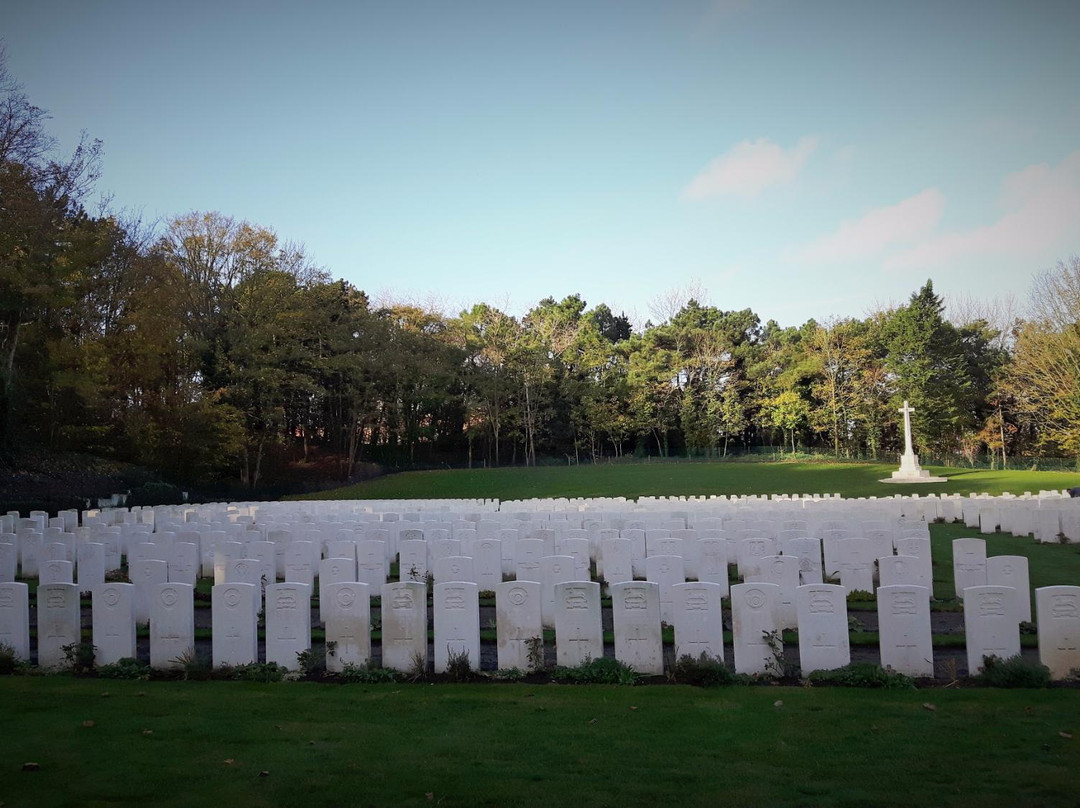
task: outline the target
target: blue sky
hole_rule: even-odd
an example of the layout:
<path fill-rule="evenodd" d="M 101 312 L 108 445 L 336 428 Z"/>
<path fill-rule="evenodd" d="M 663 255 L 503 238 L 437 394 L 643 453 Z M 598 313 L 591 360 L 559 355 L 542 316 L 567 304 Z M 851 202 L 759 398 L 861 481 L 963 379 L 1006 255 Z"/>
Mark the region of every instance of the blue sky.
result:
<path fill-rule="evenodd" d="M 802 2 L 798 0 L 674 0 L 667 2 L 267 2 L 101 3 L 13 0 L 0 24 L 11 72 L 52 116 L 51 131 L 70 149 L 82 129 L 105 142 L 102 189 L 113 194 L 114 204 L 160 220 L 193 210 L 215 210 L 274 229 L 285 239 L 303 242 L 316 262 L 376 296 L 438 302 L 451 313 L 481 299 L 520 315 L 542 297 L 573 294 L 647 320 L 652 302 L 674 290 L 699 287 L 710 304 L 797 326 L 810 317 L 863 316 L 875 307 L 903 301 L 929 277 L 945 298 L 1027 296 L 1031 276 L 1080 251 L 1080 2 Z"/>

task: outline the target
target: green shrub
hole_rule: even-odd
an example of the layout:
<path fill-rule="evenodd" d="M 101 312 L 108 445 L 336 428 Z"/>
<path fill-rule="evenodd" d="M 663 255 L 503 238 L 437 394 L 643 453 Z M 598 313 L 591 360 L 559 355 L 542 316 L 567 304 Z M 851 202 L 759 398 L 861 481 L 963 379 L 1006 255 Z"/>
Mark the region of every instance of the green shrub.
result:
<path fill-rule="evenodd" d="M 489 676 L 493 681 L 505 681 L 510 682 L 522 680 L 527 674 L 519 668 L 500 669 L 490 673 Z"/>
<path fill-rule="evenodd" d="M 120 658 L 117 662 L 99 666 L 97 670 L 98 678 L 130 680 L 147 680 L 151 674 L 148 666 L 131 657 Z"/>
<path fill-rule="evenodd" d="M 325 649 L 320 651 L 312 648 L 303 651 L 297 652 L 297 660 L 301 676 L 304 678 L 318 678 L 326 671 L 325 653 Z"/>
<path fill-rule="evenodd" d="M 15 650 L 12 646 L 0 642 L 0 675 L 10 675 L 21 672 L 27 667 L 27 663 L 17 657 Z"/>
<path fill-rule="evenodd" d="M 72 673 L 76 676 L 89 676 L 93 674 L 95 666 L 95 656 L 96 650 L 92 643 L 83 641 L 66 645 L 61 648 L 67 665 Z"/>
<path fill-rule="evenodd" d="M 287 671 L 277 663 L 269 662 L 265 663 L 251 663 L 244 665 L 232 666 L 220 669 L 224 677 L 232 680 L 268 683 L 278 682 L 282 681 Z"/>
<path fill-rule="evenodd" d="M 473 672 L 469 655 L 468 650 L 464 649 L 459 651 L 455 651 L 447 645 L 447 664 L 445 676 L 452 681 L 457 682 L 466 682 L 473 678 Z"/>
<path fill-rule="evenodd" d="M 1004 660 L 996 656 L 984 656 L 982 672 L 975 678 L 991 687 L 1010 688 L 1043 688 L 1049 685 L 1051 678 L 1049 669 L 1045 666 L 1017 655 Z"/>
<path fill-rule="evenodd" d="M 569 684 L 609 684 L 634 685 L 639 681 L 640 675 L 627 665 L 617 660 L 603 657 L 595 659 L 587 659 L 576 667 L 556 667 L 552 673 L 552 679 L 557 682 Z"/>
<path fill-rule="evenodd" d="M 672 682 L 704 687 L 732 685 L 741 680 L 721 659 L 706 652 L 702 652 L 698 658 L 687 654 L 679 656 L 668 673 L 668 679 Z"/>
<path fill-rule="evenodd" d="M 848 687 L 887 689 L 915 689 L 914 680 L 903 674 L 889 670 L 868 662 L 853 662 L 846 666 L 832 670 L 820 670 L 810 673 L 805 679 L 812 684 L 829 684 Z"/>
<path fill-rule="evenodd" d="M 397 681 L 397 674 L 393 670 L 376 666 L 370 659 L 366 665 L 361 666 L 346 664 L 341 672 L 337 674 L 340 681 L 349 684 L 367 684 L 390 683 Z"/>
<path fill-rule="evenodd" d="M 851 603 L 860 602 L 872 602 L 876 599 L 874 594 L 870 592 L 862 590 L 853 590 L 847 594 L 847 602 Z"/>

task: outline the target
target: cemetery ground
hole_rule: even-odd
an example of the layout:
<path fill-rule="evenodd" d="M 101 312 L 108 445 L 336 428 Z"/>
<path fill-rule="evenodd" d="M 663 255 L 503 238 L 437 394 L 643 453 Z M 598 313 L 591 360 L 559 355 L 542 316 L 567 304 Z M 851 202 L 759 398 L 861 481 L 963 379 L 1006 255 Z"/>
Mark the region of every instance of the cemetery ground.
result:
<path fill-rule="evenodd" d="M 833 688 L 741 687 L 718 688 L 525 685 L 500 686 L 397 684 L 353 686 L 227 682 L 134 682 L 45 677 L 0 678 L 4 732 L 0 734 L 0 802 L 8 806 L 178 805 L 635 806 L 675 799 L 686 805 L 1074 805 L 1080 752 L 1080 714 L 1075 690 L 952 689 L 879 691 Z"/>
<path fill-rule="evenodd" d="M 687 804 L 784 805 L 957 805 L 1076 804 L 1080 746 L 1080 690 L 1070 687 L 1004 690 L 946 676 L 912 689 L 860 689 L 809 683 L 719 687 L 570 685 L 534 680 L 485 686 L 476 684 L 189 681 L 130 681 L 38 674 L 0 677 L 0 805 L 103 805 L 137 802 L 159 805 L 646 805 L 672 796 Z M 317 495 L 373 498 L 627 496 L 674 494 L 840 492 L 846 497 L 900 493 L 1033 491 L 1074 485 L 1073 474 L 932 469 L 954 478 L 943 487 L 876 484 L 893 467 L 846 464 L 655 464 L 572 469 L 512 469 L 402 474 L 367 483 L 360 490 Z M 1080 545 L 1048 544 L 1004 534 L 981 534 L 957 523 L 930 526 L 934 561 L 934 654 L 942 663 L 965 656 L 962 614 L 953 589 L 951 541 L 964 536 L 986 539 L 988 555 L 1026 555 L 1032 587 L 1080 581 Z M 852 659 L 877 658 L 875 604 L 852 601 L 848 612 L 862 630 L 851 633 Z"/>

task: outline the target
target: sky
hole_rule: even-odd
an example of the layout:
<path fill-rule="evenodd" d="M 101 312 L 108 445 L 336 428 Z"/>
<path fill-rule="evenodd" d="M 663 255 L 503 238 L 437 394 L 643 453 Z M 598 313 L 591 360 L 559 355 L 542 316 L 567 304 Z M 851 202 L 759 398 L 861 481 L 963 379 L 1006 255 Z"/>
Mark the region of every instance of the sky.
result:
<path fill-rule="evenodd" d="M 930 278 L 945 301 L 1027 299 L 1033 276 L 1080 252 L 1080 4 L 1074 0 L 907 2 L 782 0 L 307 2 L 10 0 L 0 22 L 10 72 L 51 116 L 50 131 L 70 151 L 82 130 L 105 143 L 101 191 L 112 195 L 112 205 L 158 223 L 191 211 L 216 211 L 275 230 L 282 239 L 303 243 L 312 260 L 375 297 L 439 305 L 451 314 L 482 300 L 519 316 L 543 298 L 580 294 L 590 307 L 602 302 L 640 324 L 661 317 L 657 301 L 695 292 L 698 299 L 725 310 L 750 309 L 785 326 L 866 314 L 904 301 Z"/>

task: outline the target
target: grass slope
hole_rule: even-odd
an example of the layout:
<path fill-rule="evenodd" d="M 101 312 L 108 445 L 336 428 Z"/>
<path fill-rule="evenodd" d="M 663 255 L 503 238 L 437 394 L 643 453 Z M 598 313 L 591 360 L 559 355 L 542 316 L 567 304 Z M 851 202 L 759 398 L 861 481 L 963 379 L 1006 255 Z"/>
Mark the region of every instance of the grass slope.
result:
<path fill-rule="evenodd" d="M 0 801 L 7 805 L 82 806 L 127 804 L 184 805 L 650 806 L 676 797 L 681 805 L 1073 805 L 1080 741 L 1080 710 L 1075 691 L 863 691 L 823 688 L 738 687 L 705 691 L 686 687 L 377 685 L 364 687 L 293 684 L 128 682 L 16 677 L 0 680 L 5 730 L 0 736 Z M 40 771 L 20 771 L 28 760 L 40 764 Z"/>
<path fill-rule="evenodd" d="M 682 462 L 642 462 L 558 467 L 422 471 L 396 474 L 345 487 L 306 495 L 301 499 L 374 499 L 493 498 L 505 500 L 545 497 L 620 497 L 699 495 L 841 493 L 846 497 L 890 497 L 895 494 L 968 493 L 1002 494 L 1065 488 L 1080 484 L 1080 475 L 1066 472 L 1004 471 L 934 467 L 929 469 L 933 474 L 950 478 L 948 483 L 917 485 L 882 484 L 879 480 L 890 476 L 896 465 L 858 463 Z"/>

